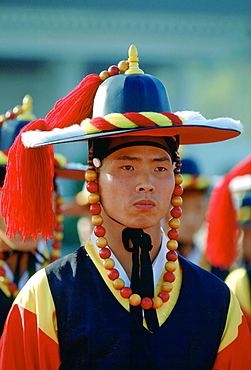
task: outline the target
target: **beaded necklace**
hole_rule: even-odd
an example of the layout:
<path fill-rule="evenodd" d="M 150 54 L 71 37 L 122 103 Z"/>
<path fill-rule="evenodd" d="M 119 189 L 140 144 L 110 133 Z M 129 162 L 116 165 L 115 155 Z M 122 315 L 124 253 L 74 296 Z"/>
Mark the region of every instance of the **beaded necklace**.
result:
<path fill-rule="evenodd" d="M 176 152 L 176 162 L 174 171 L 175 177 L 175 186 L 171 200 L 172 209 L 170 210 L 170 214 L 172 217 L 169 221 L 170 229 L 167 234 L 169 240 L 167 243 L 168 252 L 166 254 L 165 272 L 163 276 L 163 282 L 161 288 L 161 290 L 157 296 L 152 298 L 147 297 L 143 297 L 133 292 L 131 288 L 126 286 L 124 280 L 119 277 L 119 271 L 114 268 L 115 264 L 114 260 L 111 257 L 111 252 L 108 246 L 108 241 L 105 237 L 106 230 L 102 225 L 104 220 L 100 214 L 101 212 L 100 197 L 98 193 L 99 187 L 97 181 L 97 173 L 93 161 L 93 151 L 91 147 L 89 151 L 88 164 L 88 168 L 85 174 L 85 179 L 87 183 L 86 188 L 90 194 L 88 198 L 90 205 L 90 212 L 92 215 L 91 221 L 94 228 L 94 234 L 97 238 L 96 245 L 99 249 L 99 255 L 103 262 L 103 266 L 107 271 L 107 276 L 112 282 L 114 289 L 120 292 L 120 295 L 124 298 L 129 300 L 130 305 L 135 306 L 141 305 L 142 309 L 159 308 L 169 300 L 175 278 L 174 272 L 176 269 L 176 263 L 178 256 L 176 251 L 178 247 L 178 227 L 180 226 L 180 222 L 179 218 L 182 214 L 181 206 L 183 201 L 181 196 L 183 192 L 183 189 L 181 185 L 183 180 L 180 171 L 181 165 L 180 158 Z"/>

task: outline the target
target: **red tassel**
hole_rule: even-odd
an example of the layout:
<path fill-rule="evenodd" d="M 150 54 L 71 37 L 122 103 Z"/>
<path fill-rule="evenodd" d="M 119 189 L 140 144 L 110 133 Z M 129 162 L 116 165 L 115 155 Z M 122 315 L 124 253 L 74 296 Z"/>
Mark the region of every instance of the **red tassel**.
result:
<path fill-rule="evenodd" d="M 1 203 L 1 212 L 7 225 L 6 234 L 13 238 L 18 231 L 25 238 L 31 235 L 35 240 L 38 233 L 42 234 L 42 237 L 49 239 L 53 236 L 53 229 L 55 225 L 55 216 L 52 207 L 52 200 L 54 169 L 54 156 L 51 146 L 28 149 L 23 146 L 21 139 L 21 133 L 23 132 L 37 129 L 47 131 L 57 128 L 67 127 L 75 123 L 79 123 L 84 119 L 90 117 L 92 113 L 94 97 L 98 88 L 102 81 L 98 75 L 89 75 L 70 93 L 64 98 L 58 101 L 53 108 L 47 115 L 45 120 L 38 120 L 31 122 L 22 129 L 9 151 L 7 170 Z"/>
<path fill-rule="evenodd" d="M 234 262 L 237 256 L 237 252 L 239 233 L 239 227 L 237 217 L 237 212 L 234 206 L 232 196 L 229 187 L 229 185 L 232 179 L 238 176 L 242 176 L 246 174 L 251 174 L 251 154 L 248 157 L 232 168 L 230 172 L 223 177 L 219 183 L 213 190 L 210 198 L 207 217 L 207 227 L 206 248 L 205 253 L 206 257 L 212 266 L 219 267 L 223 269 L 229 269 Z"/>

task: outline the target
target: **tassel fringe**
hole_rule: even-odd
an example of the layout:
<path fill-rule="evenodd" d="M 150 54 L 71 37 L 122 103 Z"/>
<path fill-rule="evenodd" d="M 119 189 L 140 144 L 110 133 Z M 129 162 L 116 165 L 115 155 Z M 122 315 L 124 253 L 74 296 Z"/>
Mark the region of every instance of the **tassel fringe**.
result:
<path fill-rule="evenodd" d="M 80 122 L 84 119 L 90 117 L 92 113 L 94 97 L 98 88 L 102 81 L 98 75 L 89 75 L 83 79 L 79 85 L 70 93 L 64 98 L 58 101 L 50 112 L 46 115 L 45 119 L 35 120 L 24 127 L 18 135 L 9 152 L 6 177 L 4 183 L 1 204 L 1 212 L 7 225 L 6 234 L 12 238 L 19 232 L 25 242 L 26 236 L 32 236 L 34 241 L 39 233 L 46 239 L 51 239 L 53 235 L 53 229 L 55 225 L 55 215 L 52 208 L 53 192 L 54 164 L 54 159 L 53 150 L 51 146 L 28 149 L 23 146 L 21 139 L 21 134 L 26 131 L 35 130 L 49 131 L 55 128 L 67 127 Z"/>

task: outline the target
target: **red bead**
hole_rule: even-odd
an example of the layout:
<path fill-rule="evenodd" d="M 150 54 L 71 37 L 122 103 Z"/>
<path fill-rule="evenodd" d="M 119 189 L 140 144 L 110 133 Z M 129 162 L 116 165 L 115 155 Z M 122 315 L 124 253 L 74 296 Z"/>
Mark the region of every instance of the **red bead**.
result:
<path fill-rule="evenodd" d="M 98 215 L 101 211 L 101 206 L 98 204 L 91 204 L 90 207 L 90 213 L 94 215 Z"/>
<path fill-rule="evenodd" d="M 107 273 L 110 280 L 114 280 L 118 278 L 119 277 L 119 273 L 118 270 L 114 269 L 110 269 Z"/>
<path fill-rule="evenodd" d="M 104 247 L 105 248 L 101 248 L 99 252 L 99 256 L 103 259 L 106 259 L 110 257 L 111 256 L 111 252 L 108 248 Z"/>
<path fill-rule="evenodd" d="M 171 229 L 170 231 L 169 229 L 167 236 L 168 234 L 169 239 L 174 239 L 174 240 L 178 239 L 179 233 L 177 229 Z"/>
<path fill-rule="evenodd" d="M 13 291 L 17 290 L 17 286 L 14 282 L 10 282 L 8 285 L 9 291 L 11 292 L 15 292 Z"/>
<path fill-rule="evenodd" d="M 58 232 L 63 231 L 64 227 L 63 224 L 56 224 L 55 228 L 55 232 L 56 231 Z"/>
<path fill-rule="evenodd" d="M 174 195 L 178 195 L 179 196 L 183 194 L 183 189 L 181 185 L 175 185 L 175 187 L 173 193 Z"/>
<path fill-rule="evenodd" d="M 14 119 L 16 117 L 15 113 L 11 110 L 9 110 L 5 113 L 5 117 L 8 119 Z"/>
<path fill-rule="evenodd" d="M 98 191 L 98 184 L 96 182 L 92 181 L 90 182 L 88 182 L 86 186 L 86 189 L 89 191 L 87 192 L 93 193 Z"/>
<path fill-rule="evenodd" d="M 172 217 L 177 218 L 181 217 L 182 213 L 182 209 L 179 207 L 174 207 L 172 208 L 170 213 Z"/>
<path fill-rule="evenodd" d="M 175 278 L 175 275 L 173 274 L 174 273 L 169 271 L 165 273 L 163 277 L 163 280 L 165 281 L 172 282 L 170 283 L 174 282 Z"/>
<path fill-rule="evenodd" d="M 162 300 L 163 302 L 167 302 L 168 301 L 170 297 L 169 293 L 165 291 L 161 291 L 158 295 Z"/>
<path fill-rule="evenodd" d="M 167 260 L 172 261 L 176 261 L 178 257 L 177 253 L 174 251 L 170 251 L 168 252 L 167 252 L 166 256 Z"/>
<path fill-rule="evenodd" d="M 62 214 L 63 213 L 63 209 L 59 206 L 56 206 L 56 214 Z"/>
<path fill-rule="evenodd" d="M 52 244 L 52 248 L 55 249 L 60 249 L 62 247 L 62 243 L 59 241 L 54 241 Z"/>
<path fill-rule="evenodd" d="M 0 276 L 5 276 L 6 274 L 6 273 L 5 269 L 1 268 L 0 269 Z"/>
<path fill-rule="evenodd" d="M 132 289 L 128 287 L 125 287 L 121 289 L 120 292 L 121 296 L 124 298 L 129 298 L 132 294 Z"/>
<path fill-rule="evenodd" d="M 106 231 L 104 227 L 102 226 L 96 226 L 94 229 L 94 233 L 97 237 L 101 237 L 105 235 Z"/>
<path fill-rule="evenodd" d="M 119 74 L 119 72 L 120 72 L 118 67 L 114 65 L 113 65 L 109 67 L 108 72 L 109 76 L 113 76 Z"/>
<path fill-rule="evenodd" d="M 152 306 L 152 300 L 150 298 L 146 297 L 144 297 L 141 302 L 141 305 L 143 309 L 150 309 Z"/>

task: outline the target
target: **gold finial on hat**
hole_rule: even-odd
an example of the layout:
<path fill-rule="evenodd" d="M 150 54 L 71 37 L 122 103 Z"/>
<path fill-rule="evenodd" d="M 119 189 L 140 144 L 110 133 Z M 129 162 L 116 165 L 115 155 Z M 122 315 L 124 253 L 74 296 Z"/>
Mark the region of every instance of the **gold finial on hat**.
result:
<path fill-rule="evenodd" d="M 33 113 L 33 100 L 31 96 L 32 95 L 26 94 L 28 95 L 25 95 L 22 101 L 22 113 L 16 117 L 20 120 L 25 121 L 31 121 L 35 119 L 36 119 L 36 117 Z"/>
<path fill-rule="evenodd" d="M 138 53 L 136 47 L 133 45 L 131 45 L 128 52 L 129 59 L 128 57 L 129 66 L 128 70 L 125 71 L 125 74 L 144 74 L 144 71 L 139 68 L 138 60 L 139 62 Z"/>

